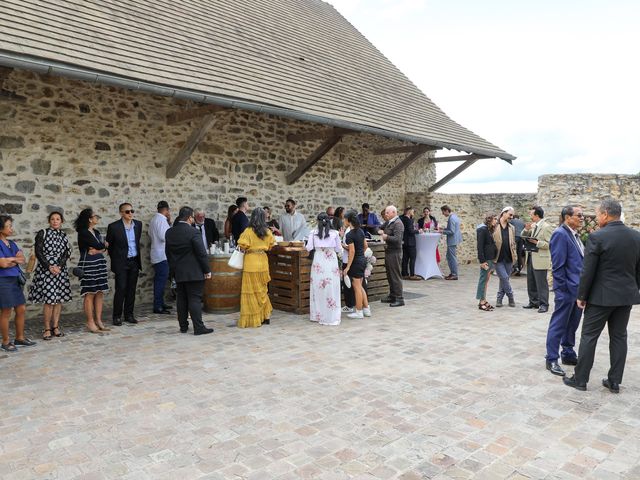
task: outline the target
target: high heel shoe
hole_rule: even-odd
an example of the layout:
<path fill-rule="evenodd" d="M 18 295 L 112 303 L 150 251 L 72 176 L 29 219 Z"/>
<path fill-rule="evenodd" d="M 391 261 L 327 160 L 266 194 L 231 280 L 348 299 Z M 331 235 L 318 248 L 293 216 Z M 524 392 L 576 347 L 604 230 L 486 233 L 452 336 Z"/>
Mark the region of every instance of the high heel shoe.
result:
<path fill-rule="evenodd" d="M 87 332 L 95 334 L 101 334 L 101 333 L 100 329 L 93 330 L 87 326 L 86 328 Z"/>
<path fill-rule="evenodd" d="M 105 324 L 99 323 L 101 324 L 96 324 L 98 329 L 101 331 L 110 331 L 112 330 L 104 325 Z"/>

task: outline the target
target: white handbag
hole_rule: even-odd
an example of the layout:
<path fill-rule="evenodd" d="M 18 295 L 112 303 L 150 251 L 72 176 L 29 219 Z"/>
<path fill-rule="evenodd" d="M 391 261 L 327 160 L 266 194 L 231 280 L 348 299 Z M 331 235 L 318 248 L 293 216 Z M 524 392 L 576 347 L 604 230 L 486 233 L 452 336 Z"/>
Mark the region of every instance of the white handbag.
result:
<path fill-rule="evenodd" d="M 232 254 L 228 262 L 229 266 L 235 269 L 241 270 L 243 269 L 244 257 L 244 252 L 236 248 Z"/>

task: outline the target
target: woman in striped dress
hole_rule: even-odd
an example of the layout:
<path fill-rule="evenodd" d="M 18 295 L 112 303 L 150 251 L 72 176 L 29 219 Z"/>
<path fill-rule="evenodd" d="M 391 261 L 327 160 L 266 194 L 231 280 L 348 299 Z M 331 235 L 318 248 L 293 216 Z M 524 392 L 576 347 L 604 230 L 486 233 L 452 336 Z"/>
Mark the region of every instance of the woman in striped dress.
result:
<path fill-rule="evenodd" d="M 101 217 L 94 213 L 90 207 L 81 211 L 74 223 L 74 227 L 78 233 L 78 245 L 80 253 L 80 261 L 79 265 L 84 271 L 84 275 L 80 282 L 81 288 L 81 295 L 84 299 L 83 304 L 87 322 L 87 330 L 92 333 L 97 333 L 110 330 L 102 323 L 102 315 L 104 294 L 108 291 L 107 265 L 104 256 L 108 245 L 99 232 L 95 228 Z"/>

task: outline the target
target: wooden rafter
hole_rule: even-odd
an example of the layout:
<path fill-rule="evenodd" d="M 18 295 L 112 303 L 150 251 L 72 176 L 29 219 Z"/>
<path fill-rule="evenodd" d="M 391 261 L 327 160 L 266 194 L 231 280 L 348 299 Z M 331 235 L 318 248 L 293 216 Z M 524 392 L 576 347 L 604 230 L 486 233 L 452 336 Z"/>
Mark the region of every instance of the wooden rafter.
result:
<path fill-rule="evenodd" d="M 439 147 L 428 147 L 424 145 L 406 145 L 408 146 L 403 146 L 384 148 L 374 149 L 373 152 L 374 155 L 382 155 L 404 153 L 411 153 L 420 151 L 424 151 L 425 146 L 430 150 L 437 150 Z"/>
<path fill-rule="evenodd" d="M 374 191 L 378 190 L 380 188 L 399 173 L 403 171 L 424 154 L 429 151 L 437 150 L 440 147 L 436 147 L 424 145 L 420 145 L 418 149 L 413 150 L 408 156 L 393 167 L 377 181 L 371 181 L 371 185 Z"/>
<path fill-rule="evenodd" d="M 331 128 L 318 130 L 297 134 L 287 134 L 287 141 L 293 143 L 297 143 L 305 141 L 318 140 L 326 140 L 332 138 L 337 135 L 344 135 L 357 133 L 357 132 L 349 130 L 336 127 Z"/>
<path fill-rule="evenodd" d="M 189 138 L 181 149 L 171 161 L 167 164 L 166 174 L 167 178 L 172 178 L 176 176 L 189 159 L 193 152 L 206 136 L 218 119 L 213 113 L 204 117 L 191 134 Z"/>
<path fill-rule="evenodd" d="M 464 161 L 474 159 L 478 160 L 482 159 L 493 158 L 488 156 L 477 154 L 471 154 L 469 155 L 461 155 L 442 157 L 437 157 L 430 159 L 430 163 L 441 163 L 459 161 Z"/>
<path fill-rule="evenodd" d="M 204 117 L 204 116 L 222 111 L 225 108 L 217 105 L 204 105 L 206 106 L 197 107 L 171 113 L 167 115 L 166 121 L 167 125 L 175 125 L 196 119 Z"/>
<path fill-rule="evenodd" d="M 447 183 L 462 172 L 479 160 L 476 158 L 471 158 L 456 168 L 444 177 L 439 181 L 432 185 L 429 189 L 430 193 L 435 191 Z M 467 157 L 471 157 L 474 155 L 470 155 Z"/>
<path fill-rule="evenodd" d="M 308 157 L 304 160 L 299 162 L 299 165 L 292 172 L 287 175 L 286 180 L 287 185 L 290 185 L 294 183 L 308 170 L 333 148 L 342 138 L 344 134 L 337 134 L 328 138 Z"/>

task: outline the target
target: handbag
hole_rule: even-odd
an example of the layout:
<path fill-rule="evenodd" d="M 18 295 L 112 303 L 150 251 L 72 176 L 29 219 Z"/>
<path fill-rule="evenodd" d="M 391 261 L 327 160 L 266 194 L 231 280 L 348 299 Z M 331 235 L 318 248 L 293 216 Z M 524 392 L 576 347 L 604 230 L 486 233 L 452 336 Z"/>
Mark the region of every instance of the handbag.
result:
<path fill-rule="evenodd" d="M 17 277 L 18 285 L 21 287 L 25 287 L 23 286 L 27 283 L 27 279 L 25 274 L 20 268 L 20 271 Z"/>
<path fill-rule="evenodd" d="M 240 249 L 236 248 L 232 254 L 228 262 L 229 266 L 235 269 L 241 270 L 243 269 L 244 257 L 244 253 Z"/>
<path fill-rule="evenodd" d="M 82 279 L 84 277 L 85 273 L 83 268 L 79 266 L 72 268 L 72 274 L 78 278 L 78 279 Z M 86 261 L 86 255 L 88 251 L 87 249 L 84 257 Z M 81 260 L 83 264 L 84 264 L 84 260 Z"/>

